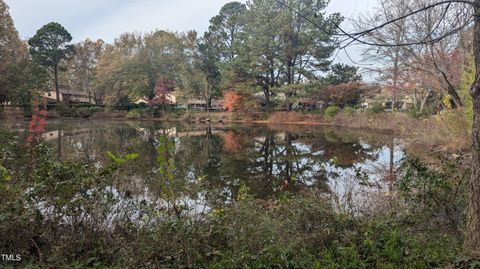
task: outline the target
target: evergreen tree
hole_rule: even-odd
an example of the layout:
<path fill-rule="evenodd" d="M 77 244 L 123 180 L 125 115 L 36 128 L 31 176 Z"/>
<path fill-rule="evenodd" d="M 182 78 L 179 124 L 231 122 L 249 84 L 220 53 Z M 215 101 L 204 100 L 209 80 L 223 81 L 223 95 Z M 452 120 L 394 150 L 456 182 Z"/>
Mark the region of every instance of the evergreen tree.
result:
<path fill-rule="evenodd" d="M 70 44 L 72 37 L 68 31 L 58 23 L 52 22 L 47 24 L 38 30 L 35 36 L 28 41 L 29 47 L 30 45 L 29 51 L 34 61 L 50 70 L 53 75 L 53 81 L 55 85 L 57 103 L 60 103 L 59 82 L 59 66 L 62 60 L 67 59 L 74 51 L 74 46 Z"/>

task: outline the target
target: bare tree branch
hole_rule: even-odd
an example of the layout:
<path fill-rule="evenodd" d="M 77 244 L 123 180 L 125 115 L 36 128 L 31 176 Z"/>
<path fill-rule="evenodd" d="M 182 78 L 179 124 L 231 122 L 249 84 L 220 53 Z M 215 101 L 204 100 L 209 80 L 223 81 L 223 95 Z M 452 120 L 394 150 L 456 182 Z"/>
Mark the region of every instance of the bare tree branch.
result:
<path fill-rule="evenodd" d="M 388 25 L 401 21 L 420 13 L 439 6 L 447 6 L 444 13 L 447 13 L 452 3 L 458 3 L 474 6 L 474 2 L 466 0 L 451 0 L 436 2 L 414 10 L 406 14 L 390 20 L 379 25 L 375 26 L 363 31 L 353 33 L 349 33 L 339 25 L 336 25 L 336 29 L 340 32 L 329 32 L 315 22 L 315 18 L 308 18 L 281 0 L 277 0 L 277 3 L 293 12 L 325 33 L 333 36 L 342 37 L 347 37 L 338 43 L 341 44 L 347 41 L 347 44 L 339 47 L 342 49 L 347 47 L 356 42 L 362 44 L 371 46 L 392 47 L 399 47 L 417 45 L 426 45 L 440 41 L 459 32 L 474 21 L 470 19 L 463 24 L 442 35 L 432 39 L 428 38 L 432 35 L 427 35 L 423 40 L 412 42 L 407 42 L 395 44 L 390 44 L 369 42 L 361 39 L 366 35 L 383 28 Z"/>

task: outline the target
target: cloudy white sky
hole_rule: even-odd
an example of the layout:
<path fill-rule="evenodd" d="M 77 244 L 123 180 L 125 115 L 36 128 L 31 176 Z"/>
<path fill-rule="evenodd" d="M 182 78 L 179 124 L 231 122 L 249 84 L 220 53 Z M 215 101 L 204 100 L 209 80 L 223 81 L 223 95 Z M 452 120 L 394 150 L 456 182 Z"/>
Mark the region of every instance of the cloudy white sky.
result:
<path fill-rule="evenodd" d="M 52 21 L 58 22 L 68 29 L 74 38 L 74 42 L 87 38 L 95 39 L 100 38 L 108 42 L 113 41 L 115 37 L 124 32 L 135 31 L 146 32 L 157 29 L 165 29 L 177 31 L 196 30 L 202 34 L 207 28 L 210 18 L 217 14 L 221 7 L 232 0 L 80 0 L 5 0 L 10 7 L 10 13 L 22 38 L 29 38 L 43 25 Z M 376 0 L 332 0 L 327 12 L 340 12 L 346 17 L 355 17 L 375 6 Z M 352 49 L 351 56 L 358 59 L 359 55 L 358 50 Z M 344 55 L 340 55 L 336 60 L 348 62 Z"/>

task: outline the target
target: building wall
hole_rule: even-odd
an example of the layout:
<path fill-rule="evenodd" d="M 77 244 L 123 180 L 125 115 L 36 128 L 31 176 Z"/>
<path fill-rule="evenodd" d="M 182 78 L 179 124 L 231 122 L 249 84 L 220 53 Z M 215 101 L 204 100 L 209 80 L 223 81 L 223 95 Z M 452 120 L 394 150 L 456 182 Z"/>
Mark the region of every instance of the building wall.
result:
<path fill-rule="evenodd" d="M 89 103 L 94 104 L 94 102 L 93 98 L 89 98 L 88 95 L 82 93 L 74 92 L 67 92 L 63 90 L 60 90 L 60 98 L 59 98 L 61 102 L 69 101 L 75 103 Z M 53 101 L 57 101 L 57 96 L 56 91 L 51 91 L 43 93 L 43 96 Z"/>

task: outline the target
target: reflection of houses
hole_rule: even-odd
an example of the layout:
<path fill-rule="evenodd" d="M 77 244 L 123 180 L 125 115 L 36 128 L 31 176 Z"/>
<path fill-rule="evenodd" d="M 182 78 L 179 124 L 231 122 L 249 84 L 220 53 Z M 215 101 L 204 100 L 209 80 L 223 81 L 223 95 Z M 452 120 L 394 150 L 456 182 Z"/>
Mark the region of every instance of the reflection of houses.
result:
<path fill-rule="evenodd" d="M 42 136 L 42 138 L 46 141 L 55 140 L 59 138 L 59 137 L 62 138 L 70 137 L 79 136 L 92 133 L 92 129 L 79 129 L 81 130 L 68 131 L 58 130 L 47 132 L 45 132 Z"/>
<path fill-rule="evenodd" d="M 54 140 L 58 139 L 61 134 L 59 133 L 63 131 L 57 130 L 55 131 L 47 132 L 42 135 L 42 138 L 46 141 Z"/>
<path fill-rule="evenodd" d="M 414 100 L 411 94 L 410 94 L 405 91 L 401 91 L 399 90 L 395 91 L 395 97 L 393 92 L 385 89 L 382 89 L 375 94 L 376 95 L 366 97 L 362 102 L 362 108 L 370 108 L 376 106 L 381 106 L 387 111 L 391 111 L 394 103 L 393 99 L 395 98 L 395 106 L 396 110 L 407 110 L 414 106 Z"/>
<path fill-rule="evenodd" d="M 285 141 L 286 137 L 286 133 L 282 132 L 283 133 L 275 133 L 274 136 L 275 141 Z M 267 137 L 265 136 L 257 136 L 259 137 L 254 137 L 253 140 L 258 143 L 263 144 L 267 141 Z"/>
<path fill-rule="evenodd" d="M 92 96 L 87 93 L 79 91 L 76 91 L 64 88 L 60 88 L 59 91 L 59 99 L 61 102 L 80 103 L 89 103 L 93 104 L 94 102 Z M 48 102 L 53 103 L 55 103 L 57 99 L 57 95 L 55 90 L 51 90 L 47 92 L 45 92 L 43 96 L 47 98 Z"/>
<path fill-rule="evenodd" d="M 176 127 L 165 129 L 151 130 L 147 128 L 136 127 L 135 129 L 140 133 L 142 134 L 142 136 L 143 140 L 147 141 L 150 137 L 155 136 L 161 137 L 164 136 L 175 138 L 189 137 L 206 136 L 220 133 L 222 131 L 216 130 L 196 130 L 178 131 Z"/>
<path fill-rule="evenodd" d="M 212 131 L 203 130 L 199 131 L 192 131 L 176 132 L 174 136 L 173 134 L 173 137 L 177 137 L 181 138 L 182 137 L 189 137 L 204 136 L 217 134 L 221 132 L 221 131 L 214 130 Z"/>

